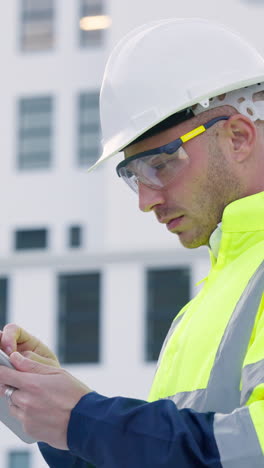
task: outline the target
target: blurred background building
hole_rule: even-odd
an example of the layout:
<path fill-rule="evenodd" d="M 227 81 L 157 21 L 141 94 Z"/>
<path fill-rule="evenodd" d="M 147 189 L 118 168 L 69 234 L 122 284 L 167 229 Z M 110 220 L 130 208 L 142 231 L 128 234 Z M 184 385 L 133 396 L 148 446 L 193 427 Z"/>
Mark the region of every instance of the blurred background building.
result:
<path fill-rule="evenodd" d="M 115 158 L 89 175 L 86 170 L 100 154 L 99 91 L 106 59 L 117 40 L 134 27 L 146 21 L 173 16 L 202 16 L 220 20 L 236 28 L 263 50 L 262 30 L 263 0 L 184 1 L 123 0 L 12 0 L 2 5 L 0 21 L 1 98 L 0 115 L 0 326 L 8 322 L 18 323 L 45 342 L 56 351 L 63 366 L 94 389 L 106 395 L 126 395 L 146 399 L 161 345 L 172 320 L 179 310 L 197 291 L 196 283 L 206 276 L 209 265 L 206 248 L 191 251 L 181 248 L 177 238 L 156 222 L 153 215 L 138 212 L 136 196 L 115 176 L 114 168 L 120 158 Z M 46 466 L 35 446 L 26 446 L 0 423 L 0 466 L 8 468 L 40 468 Z"/>

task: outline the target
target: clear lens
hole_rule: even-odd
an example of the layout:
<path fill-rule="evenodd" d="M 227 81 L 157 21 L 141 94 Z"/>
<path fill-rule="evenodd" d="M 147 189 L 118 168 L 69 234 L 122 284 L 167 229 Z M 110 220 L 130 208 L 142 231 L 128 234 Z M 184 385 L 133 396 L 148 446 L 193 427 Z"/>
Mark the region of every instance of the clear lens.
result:
<path fill-rule="evenodd" d="M 157 190 L 167 186 L 180 172 L 189 162 L 189 157 L 183 147 L 180 147 L 175 153 L 171 154 L 164 153 L 145 156 L 131 161 L 119 170 L 119 174 L 128 185 L 138 194 L 138 187 L 139 183 Z"/>

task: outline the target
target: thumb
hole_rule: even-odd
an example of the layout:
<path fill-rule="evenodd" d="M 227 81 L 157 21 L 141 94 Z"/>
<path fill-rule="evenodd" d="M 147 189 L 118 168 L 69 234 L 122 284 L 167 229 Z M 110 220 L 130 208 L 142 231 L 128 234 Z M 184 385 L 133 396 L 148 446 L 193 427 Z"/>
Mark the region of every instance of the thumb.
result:
<path fill-rule="evenodd" d="M 23 356 L 18 352 L 13 352 L 10 356 L 10 361 L 13 366 L 18 370 L 22 372 L 26 372 L 40 374 L 50 374 L 54 372 L 54 368 L 36 361 L 33 361 Z"/>

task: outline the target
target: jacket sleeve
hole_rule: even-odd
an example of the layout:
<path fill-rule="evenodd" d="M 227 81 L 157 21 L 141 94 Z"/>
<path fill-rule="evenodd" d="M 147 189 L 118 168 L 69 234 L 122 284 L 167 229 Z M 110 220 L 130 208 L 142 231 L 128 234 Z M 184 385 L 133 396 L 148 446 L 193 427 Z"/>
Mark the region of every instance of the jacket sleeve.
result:
<path fill-rule="evenodd" d="M 158 467 L 171 468 L 179 467 L 184 468 L 222 468 L 213 432 L 214 413 L 197 413 L 189 409 L 178 410 L 172 401 L 165 399 L 150 403 L 140 400 L 120 397 L 108 398 L 93 391 L 81 399 L 72 412 L 68 428 L 68 445 L 71 453 L 92 463 L 98 468 L 154 468 Z"/>
<path fill-rule="evenodd" d="M 202 468 L 206 467 L 215 468 L 221 468 L 218 451 L 213 434 L 213 425 L 214 413 L 200 414 L 188 409 L 178 410 L 174 403 L 166 399 L 151 403 L 141 400 L 120 397 L 108 398 L 95 392 L 91 392 L 83 397 L 72 411 L 68 428 L 68 441 L 69 451 L 59 450 L 54 448 L 43 442 L 39 442 L 39 449 L 50 468 L 154 468 L 158 467 L 171 468 Z"/>
<path fill-rule="evenodd" d="M 97 468 L 178 468 L 256 468 L 264 467 L 264 456 L 252 417 L 255 411 L 251 406 L 258 405 L 256 411 L 258 424 L 263 430 L 264 406 L 262 401 L 256 401 L 249 406 L 239 408 L 229 414 L 209 413 L 201 413 L 188 409 L 179 409 L 170 399 L 163 399 L 150 403 L 140 400 L 120 397 L 108 398 L 99 394 L 92 392 L 81 399 L 72 411 L 68 428 L 68 440 L 69 452 L 60 451 L 43 444 L 40 448 L 50 468 L 87 468 L 93 465 Z"/>
<path fill-rule="evenodd" d="M 47 463 L 50 468 L 94 468 L 94 466 L 90 464 L 86 461 L 70 453 L 69 451 L 56 449 L 43 442 L 39 442 L 38 445 L 43 457 Z"/>

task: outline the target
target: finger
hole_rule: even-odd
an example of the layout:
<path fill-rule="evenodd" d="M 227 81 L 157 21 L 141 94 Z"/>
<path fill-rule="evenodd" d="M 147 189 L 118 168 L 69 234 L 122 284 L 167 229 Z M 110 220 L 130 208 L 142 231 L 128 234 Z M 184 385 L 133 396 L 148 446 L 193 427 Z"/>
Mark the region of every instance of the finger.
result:
<path fill-rule="evenodd" d="M 14 390 L 10 396 L 7 400 L 8 400 L 9 407 L 12 406 L 16 406 L 20 408 L 21 409 L 23 409 L 23 401 L 21 400 L 21 396 L 22 392 L 20 390 L 16 389 L 14 389 Z M 11 387 L 7 387 L 5 388 L 9 388 Z M 6 395 L 5 396 L 6 398 Z"/>
<path fill-rule="evenodd" d="M 1 346 L 4 351 L 9 355 L 12 354 L 10 353 L 17 350 L 17 341 L 20 334 L 20 327 L 14 324 L 6 324 L 3 330 L 1 341 Z"/>
<path fill-rule="evenodd" d="M 7 399 L 6 390 L 11 388 L 10 386 L 2 385 L 0 387 L 0 397 L 5 398 L 8 403 L 10 409 L 11 406 L 15 406 L 19 408 L 24 411 L 27 407 L 28 405 L 29 397 L 28 392 L 14 388 L 14 389 L 11 395 Z"/>
<path fill-rule="evenodd" d="M 7 324 L 4 328 L 2 333 L 1 342 L 1 346 L 4 351 L 10 356 L 11 352 L 16 351 L 17 347 L 17 342 L 21 334 L 21 328 L 14 324 Z"/>
<path fill-rule="evenodd" d="M 24 418 L 24 411 L 16 405 L 13 404 L 9 406 L 9 410 L 11 415 L 22 422 L 23 422 Z"/>
<path fill-rule="evenodd" d="M 13 397 L 16 389 L 15 388 L 9 398 L 7 398 L 6 391 L 8 389 L 13 388 L 11 387 L 6 385 L 2 385 L 1 383 L 0 388 L 0 397 L 5 398 L 9 405 L 11 404 L 15 404 Z"/>
<path fill-rule="evenodd" d="M 9 368 L 5 366 L 0 365 L 0 384 L 17 388 L 23 388 L 27 385 L 29 378 L 28 374 L 23 374 L 14 369 Z"/>
<path fill-rule="evenodd" d="M 3 397 L 7 398 L 6 397 L 5 391 L 9 388 L 10 388 L 9 386 L 2 384 L 0 384 L 0 397 L 4 398 Z"/>
<path fill-rule="evenodd" d="M 10 361 L 16 369 L 20 371 L 21 372 L 35 374 L 53 374 L 58 372 L 58 371 L 57 367 L 55 372 L 54 366 L 52 366 L 35 361 L 27 358 L 23 356 L 20 353 L 16 352 L 10 355 Z"/>
<path fill-rule="evenodd" d="M 42 364 L 45 364 L 49 366 L 58 367 L 56 368 L 60 367 L 60 366 L 59 362 L 54 359 L 42 356 L 31 351 L 24 351 L 20 353 L 20 354 L 30 360 L 38 362 Z"/>
<path fill-rule="evenodd" d="M 15 324 L 8 324 L 4 327 L 3 331 L 1 343 L 2 347 L 7 354 L 16 351 L 18 347 L 20 351 L 22 350 L 29 349 L 34 351 L 37 347 L 40 341 L 35 337 L 29 334 L 27 331 Z"/>
<path fill-rule="evenodd" d="M 23 353 L 27 350 L 52 361 L 46 362 L 56 367 L 60 367 L 59 361 L 55 355 L 51 352 L 47 346 L 42 343 L 39 339 L 29 334 L 27 331 L 15 324 L 9 324 L 4 327 L 2 338 L 1 348 L 9 355 L 13 352 L 17 351 Z"/>

